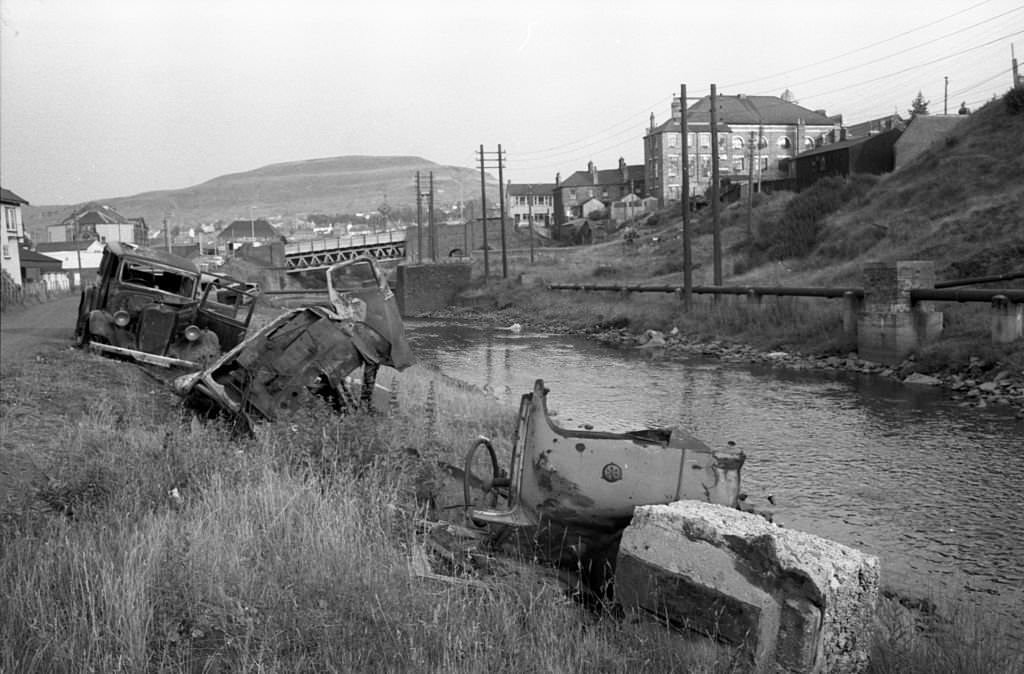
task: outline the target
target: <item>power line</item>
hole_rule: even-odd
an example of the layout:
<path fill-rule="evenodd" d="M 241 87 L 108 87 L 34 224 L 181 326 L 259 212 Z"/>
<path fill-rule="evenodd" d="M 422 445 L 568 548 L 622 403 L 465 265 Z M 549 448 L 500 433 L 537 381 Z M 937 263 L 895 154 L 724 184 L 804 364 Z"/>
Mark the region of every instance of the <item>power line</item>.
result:
<path fill-rule="evenodd" d="M 945 21 L 970 11 L 984 4 L 988 4 L 992 0 L 984 0 L 964 9 L 922 25 L 908 30 L 893 36 L 835 56 L 775 74 L 753 79 L 724 85 L 723 88 L 732 88 L 756 82 L 765 81 L 777 77 L 786 76 L 790 73 L 814 67 L 834 61 L 886 43 Z"/>

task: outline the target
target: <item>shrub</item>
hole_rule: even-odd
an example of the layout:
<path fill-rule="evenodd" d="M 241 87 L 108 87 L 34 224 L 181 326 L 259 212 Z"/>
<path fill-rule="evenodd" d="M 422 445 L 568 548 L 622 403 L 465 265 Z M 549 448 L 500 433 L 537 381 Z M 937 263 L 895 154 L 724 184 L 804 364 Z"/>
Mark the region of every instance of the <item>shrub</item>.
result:
<path fill-rule="evenodd" d="M 1018 86 L 1011 89 L 1004 94 L 1003 99 L 1009 114 L 1014 115 L 1024 113 L 1024 87 Z"/>

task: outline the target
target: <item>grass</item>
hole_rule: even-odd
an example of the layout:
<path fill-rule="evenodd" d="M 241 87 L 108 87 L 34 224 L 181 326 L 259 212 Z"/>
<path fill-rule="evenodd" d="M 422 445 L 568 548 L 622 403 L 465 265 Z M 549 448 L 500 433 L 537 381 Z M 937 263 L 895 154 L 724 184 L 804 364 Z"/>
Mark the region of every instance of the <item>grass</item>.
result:
<path fill-rule="evenodd" d="M 410 558 L 424 517 L 422 487 L 433 478 L 432 463 L 411 457 L 411 448 L 427 459 L 458 460 L 480 432 L 508 448 L 515 411 L 433 371 L 415 367 L 397 376 L 400 411 L 388 417 L 337 417 L 315 406 L 247 437 L 234 437 L 221 423 L 200 423 L 184 416 L 175 400 L 136 366 L 62 349 L 5 372 L 0 423 L 4 467 L 33 463 L 7 485 L 0 530 L 0 672 L 134 671 L 571 672 L 735 672 L 745 668 L 729 648 L 687 638 L 651 623 L 596 614 L 567 599 L 558 585 L 530 566 L 516 566 L 513 573 L 483 576 L 481 586 L 438 583 L 410 573 Z M 1010 671 L 1021 664 L 1001 647 L 999 626 L 982 616 L 923 632 L 906 613 L 895 609 L 880 616 L 873 671 Z"/>

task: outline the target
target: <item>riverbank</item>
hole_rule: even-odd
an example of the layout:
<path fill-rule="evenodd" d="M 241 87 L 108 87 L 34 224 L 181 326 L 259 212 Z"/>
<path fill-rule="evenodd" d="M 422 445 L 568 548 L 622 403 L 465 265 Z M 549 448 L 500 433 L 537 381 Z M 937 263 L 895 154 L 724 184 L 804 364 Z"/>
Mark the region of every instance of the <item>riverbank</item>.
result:
<path fill-rule="evenodd" d="M 623 348 L 643 348 L 652 358 L 678 360 L 701 356 L 734 363 L 746 363 L 785 369 L 852 373 L 882 377 L 909 385 L 941 388 L 961 406 L 982 408 L 994 405 L 1008 407 L 1020 419 L 1024 419 L 1024 346 L 1014 344 L 1000 350 L 972 338 L 955 338 L 908 357 L 894 367 L 861 359 L 849 344 L 820 338 L 821 329 L 814 324 L 836 323 L 836 317 L 821 313 L 797 321 L 814 338 L 802 340 L 809 350 L 794 348 L 790 343 L 802 341 L 798 330 L 785 340 L 773 335 L 754 344 L 742 342 L 754 322 L 745 308 L 713 309 L 710 317 L 706 308 L 696 310 L 697 317 L 676 321 L 683 329 L 671 323 L 679 315 L 654 315 L 648 300 L 636 312 L 644 319 L 622 313 L 621 303 L 580 296 L 572 309 L 565 308 L 565 298 L 544 292 L 551 302 L 532 296 L 519 306 L 509 300 L 523 295 L 500 287 L 494 293 L 477 292 L 471 301 L 473 306 L 460 306 L 429 314 L 426 318 L 455 320 L 476 325 L 503 328 L 515 325 L 531 331 L 578 335 Z M 740 325 L 744 328 L 717 338 L 708 327 Z M 685 326 L 703 323 L 705 329 L 688 331 Z M 722 314 L 737 313 L 733 320 L 721 321 Z M 553 313 L 542 310 L 543 305 L 556 307 Z M 785 318 L 792 319 L 792 305 Z"/>

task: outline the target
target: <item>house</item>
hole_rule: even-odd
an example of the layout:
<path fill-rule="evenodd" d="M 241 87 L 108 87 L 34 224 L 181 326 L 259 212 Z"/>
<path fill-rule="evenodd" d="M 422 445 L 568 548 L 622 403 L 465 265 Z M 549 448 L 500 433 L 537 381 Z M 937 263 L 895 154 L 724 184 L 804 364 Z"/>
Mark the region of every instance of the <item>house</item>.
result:
<path fill-rule="evenodd" d="M 549 227 L 553 221 L 554 205 L 554 184 L 542 183 L 526 183 L 516 184 L 508 182 L 506 192 L 506 202 L 508 209 L 508 215 L 512 220 L 516 228 L 525 227 L 530 223 L 535 227 Z"/>
<path fill-rule="evenodd" d="M 895 145 L 895 171 L 905 166 L 935 143 L 945 138 L 965 116 L 961 115 L 916 115 L 908 123 L 905 130 Z"/>
<path fill-rule="evenodd" d="M 813 149 L 816 139 L 841 125 L 841 116 L 828 117 L 823 110 L 811 110 L 777 96 L 749 96 L 741 94 L 717 96 L 717 135 L 720 180 L 728 179 L 734 184 L 753 184 L 755 190 L 784 185 L 791 179 L 791 163 L 800 149 Z M 672 103 L 670 120 L 658 125 L 652 112 L 648 129 L 644 138 L 645 178 L 648 195 L 658 198 L 661 206 L 681 199 L 682 181 L 681 147 L 682 104 L 677 96 Z M 688 170 L 690 196 L 702 194 L 710 187 L 712 170 L 710 97 L 705 96 L 686 109 Z"/>
<path fill-rule="evenodd" d="M 621 224 L 632 219 L 646 214 L 657 208 L 657 200 L 648 198 L 644 199 L 633 193 L 624 196 L 622 199 L 612 202 L 610 209 L 610 218 L 617 224 Z"/>
<path fill-rule="evenodd" d="M 62 261 L 26 248 L 20 247 L 19 254 L 21 265 L 21 277 L 23 285 L 27 286 L 34 283 L 41 283 L 49 291 L 67 291 L 71 285 L 67 274 L 62 271 Z"/>
<path fill-rule="evenodd" d="M 821 178 L 828 176 L 838 176 L 845 177 L 855 173 L 881 174 L 892 171 L 894 166 L 894 145 L 903 132 L 897 128 L 879 134 L 847 139 L 836 143 L 823 145 L 815 149 L 800 153 L 795 159 L 796 177 L 796 190 L 799 191 L 808 187 Z"/>
<path fill-rule="evenodd" d="M 644 167 L 640 165 L 628 165 L 620 156 L 617 169 L 599 170 L 591 160 L 586 171 L 577 171 L 562 182 L 560 174 L 556 174 L 553 209 L 556 224 L 564 224 L 568 219 L 585 216 L 580 207 L 585 203 L 594 198 L 602 202 L 602 208 L 630 193 L 641 195 L 645 193 Z"/>
<path fill-rule="evenodd" d="M 55 243 L 73 241 L 84 239 L 96 239 L 102 242 L 124 242 L 139 245 L 145 244 L 148 238 L 148 229 L 143 218 L 126 218 L 108 205 L 95 203 L 87 203 L 74 211 L 61 222 L 47 227 L 48 242 Z"/>
<path fill-rule="evenodd" d="M 899 114 L 893 114 L 844 127 L 846 139 L 861 138 L 869 136 L 876 135 L 893 130 L 902 130 L 906 128 L 907 122 L 901 118 Z"/>
<path fill-rule="evenodd" d="M 280 241 L 282 237 L 269 223 L 266 219 L 259 218 L 255 219 L 245 219 L 235 220 L 225 227 L 217 236 L 220 241 L 236 244 L 248 243 L 259 244 L 275 241 Z"/>
<path fill-rule="evenodd" d="M 82 285 L 83 279 L 89 279 L 98 271 L 104 248 L 106 244 L 98 239 L 84 239 L 82 240 L 40 243 L 36 247 L 36 252 L 44 254 L 49 257 L 60 260 L 62 264 L 61 269 L 71 277 L 72 286 L 78 287 Z"/>
<path fill-rule="evenodd" d="M 3 230 L 0 242 L 0 269 L 8 274 L 16 285 L 22 285 L 22 279 L 19 247 L 24 238 L 24 228 L 21 209 L 22 205 L 29 205 L 27 201 L 8 189 L 0 188 L 0 206 L 2 210 Z"/>

